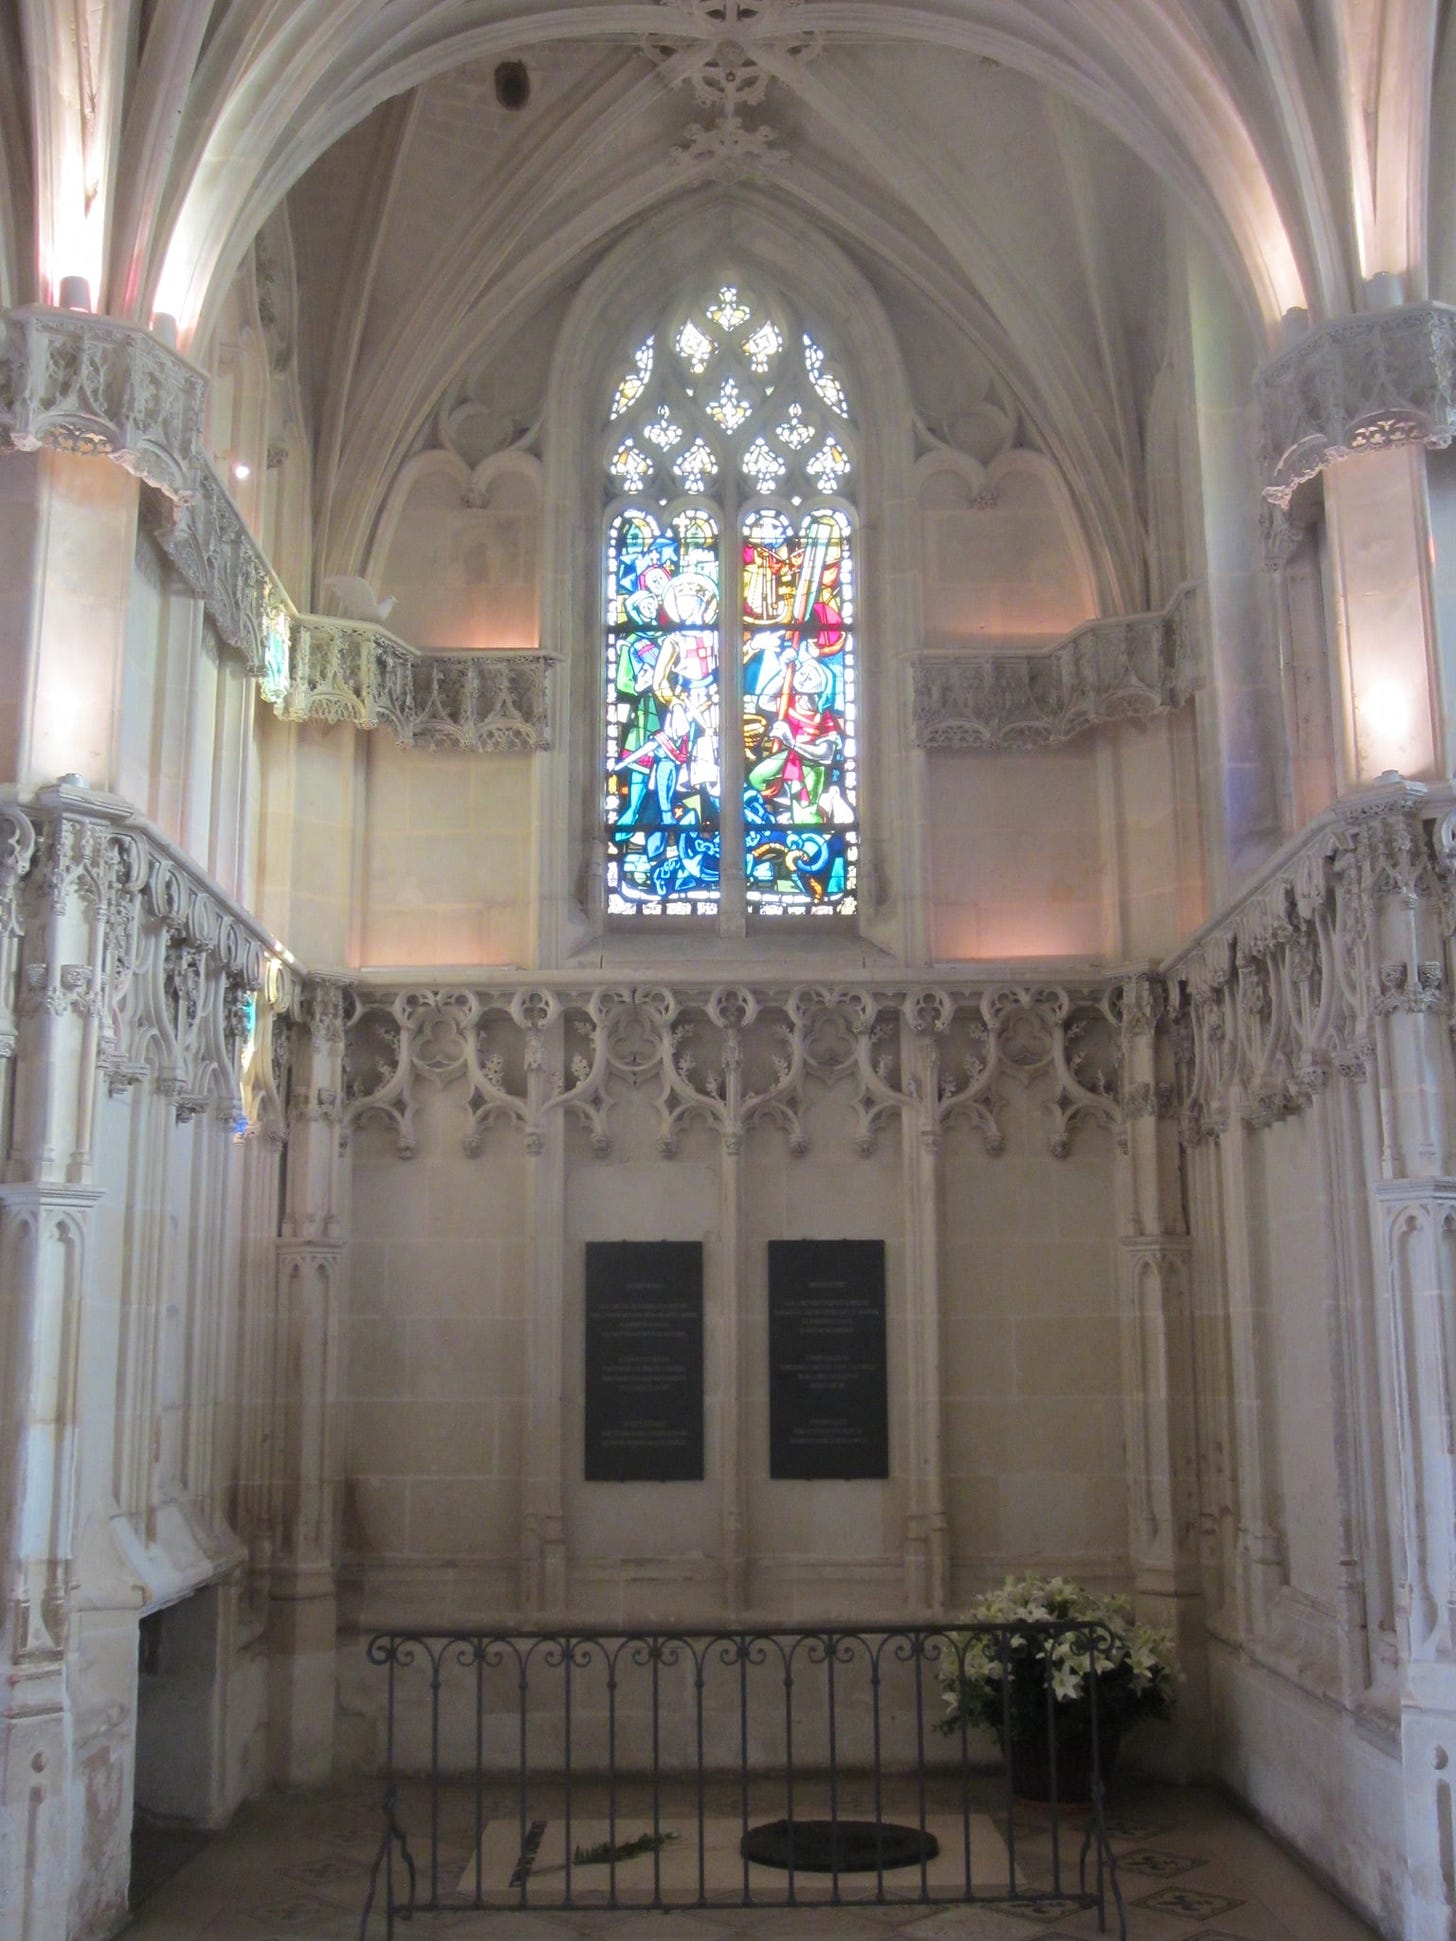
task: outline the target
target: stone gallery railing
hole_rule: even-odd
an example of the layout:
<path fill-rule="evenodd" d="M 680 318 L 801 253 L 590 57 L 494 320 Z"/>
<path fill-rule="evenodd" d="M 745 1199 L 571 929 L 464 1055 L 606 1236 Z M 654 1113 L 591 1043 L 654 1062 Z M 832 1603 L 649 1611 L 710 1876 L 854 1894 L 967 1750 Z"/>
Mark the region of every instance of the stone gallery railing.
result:
<path fill-rule="evenodd" d="M 1105 1930 L 1110 1903 L 1125 1936 L 1125 1911 L 1102 1813 L 1113 1732 L 1096 1665 L 1111 1639 L 1099 1626 L 1054 1624 L 939 1628 L 913 1625 L 652 1631 L 389 1631 L 370 1638 L 365 1656 L 383 1674 L 386 1740 L 381 1835 L 360 1923 L 361 1940 L 419 1916 L 465 1912 L 773 1907 L 788 1910 L 807 1906 L 989 1904 L 1034 1921 L 1089 1908 Z M 966 1724 L 940 1738 L 942 1680 L 964 1674 L 973 1648 L 1000 1667 L 1002 1744 L 1019 1749 L 1028 1732 L 1048 1774 L 1050 1792 L 1035 1834 L 1017 1823 L 1010 1758 L 1004 1777 L 985 1773 Z M 1046 1680 L 1044 1708 L 1027 1706 L 1017 1668 L 1034 1652 L 1088 1664 L 1087 1703 L 1073 1746 Z M 1065 1804 L 1078 1796 L 1091 1807 L 1069 1827 Z"/>
<path fill-rule="evenodd" d="M 475 1154 L 491 1127 L 514 1131 L 537 1154 L 552 1116 L 560 1114 L 584 1127 L 598 1155 L 611 1151 L 613 1114 L 627 1099 L 652 1101 L 659 1149 L 668 1158 L 691 1125 L 715 1131 L 733 1153 L 752 1128 L 776 1128 L 794 1154 L 808 1150 L 807 1104 L 826 1084 L 848 1089 L 860 1154 L 868 1156 L 885 1126 L 908 1112 L 930 1145 L 956 1122 L 972 1126 L 993 1153 L 1004 1143 L 998 1115 L 1008 1090 L 1036 1087 L 1051 1155 L 1065 1157 L 1078 1126 L 1118 1123 L 1125 986 L 1111 978 L 1099 984 L 878 987 L 600 986 L 353 988 L 349 997 L 345 1063 L 345 1125 L 382 1121 L 392 1128 L 402 1157 L 415 1152 L 417 1108 L 434 1088 L 458 1082 L 467 1086 L 465 1149 Z"/>
<path fill-rule="evenodd" d="M 155 522 L 157 541 L 187 585 L 201 600 L 220 639 L 237 652 L 271 704 L 286 719 L 348 722 L 365 729 L 386 722 L 406 745 L 455 746 L 486 752 L 549 747 L 550 659 L 540 654 L 431 654 L 419 652 L 377 627 L 298 614 L 202 449 L 202 416 L 207 376 L 140 326 L 73 312 L 35 307 L 0 315 L 0 450 L 55 450 L 110 458 L 162 495 Z"/>
<path fill-rule="evenodd" d="M 922 748 L 1029 748 L 1061 743 L 1097 724 L 1146 717 L 1180 707 L 1203 684 L 1202 656 L 1197 618 L 1197 587 L 1183 586 L 1162 612 L 1094 621 L 1078 628 L 1056 647 L 1025 654 L 925 654 L 911 663 L 913 743 Z"/>
<path fill-rule="evenodd" d="M 367 730 L 386 723 L 403 746 L 449 746 L 492 752 L 549 748 L 552 657 L 537 653 L 421 654 L 375 624 L 305 615 L 294 622 L 287 682 L 272 699 L 284 720 L 345 722 Z"/>

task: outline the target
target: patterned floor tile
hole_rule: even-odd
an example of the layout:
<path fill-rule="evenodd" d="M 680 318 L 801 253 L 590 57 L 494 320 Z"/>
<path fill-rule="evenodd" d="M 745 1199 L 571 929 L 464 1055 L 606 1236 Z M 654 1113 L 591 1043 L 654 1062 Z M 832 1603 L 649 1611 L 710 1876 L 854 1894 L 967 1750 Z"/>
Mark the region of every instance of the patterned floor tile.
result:
<path fill-rule="evenodd" d="M 331 1921 L 346 1911 L 339 1903 L 324 1900 L 313 1894 L 302 1893 L 270 1902 L 249 1911 L 250 1918 L 262 1926 L 299 1929 L 327 1920 Z"/>
<path fill-rule="evenodd" d="M 1125 1851 L 1116 1855 L 1116 1863 L 1120 1872 L 1128 1872 L 1166 1879 L 1172 1879 L 1208 1864 L 1205 1857 L 1180 1854 L 1150 1848 Z"/>
<path fill-rule="evenodd" d="M 340 1882 L 363 1885 L 364 1871 L 358 1860 L 326 1855 L 281 1870 L 284 1878 L 311 1886 Z"/>
<path fill-rule="evenodd" d="M 1131 1814 L 1118 1813 L 1105 1816 L 1103 1825 L 1110 1838 L 1141 1843 L 1158 1839 L 1174 1830 L 1174 1822 Z"/>
<path fill-rule="evenodd" d="M 1227 1914 L 1244 1904 L 1240 1899 L 1216 1894 L 1189 1887 L 1170 1887 L 1153 1894 L 1139 1897 L 1133 1904 L 1158 1912 L 1176 1915 L 1192 1920 L 1207 1920 Z"/>

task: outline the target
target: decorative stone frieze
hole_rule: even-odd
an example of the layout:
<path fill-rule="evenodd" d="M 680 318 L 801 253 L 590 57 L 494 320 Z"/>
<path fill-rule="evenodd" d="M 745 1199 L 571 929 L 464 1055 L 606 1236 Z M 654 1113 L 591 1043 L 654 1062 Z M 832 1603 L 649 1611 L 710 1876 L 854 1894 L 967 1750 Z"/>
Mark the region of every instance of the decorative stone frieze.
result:
<path fill-rule="evenodd" d="M 288 686 L 274 704 L 284 720 L 345 722 L 364 729 L 387 723 L 402 746 L 452 746 L 494 752 L 550 747 L 550 672 L 554 658 L 538 653 L 421 654 L 374 624 L 306 616 L 295 622 Z"/>
<path fill-rule="evenodd" d="M 1061 743 L 1100 723 L 1147 717 L 1182 706 L 1203 683 L 1203 663 L 1194 586 L 1185 586 L 1162 612 L 1095 621 L 1077 629 L 1057 646 L 1027 654 L 927 654 L 912 661 L 913 740 L 921 748 L 1029 748 Z"/>
<path fill-rule="evenodd" d="M 1450 981 L 1445 955 L 1456 924 L 1456 820 L 1418 784 L 1405 784 L 1344 803 L 1321 818 L 1279 867 L 1167 969 L 1177 990 L 1182 1136 L 1191 1144 L 1226 1129 L 1235 1094 L 1246 1122 L 1257 1129 L 1305 1108 L 1335 1075 L 1364 1079 L 1378 1060 L 1382 1026 L 1403 1015 L 1450 1019 Z"/>
<path fill-rule="evenodd" d="M 1036 1088 L 1052 1156 L 1064 1157 L 1080 1126 L 1113 1127 L 1120 1116 L 1118 986 L 860 987 L 649 986 L 354 989 L 345 1062 L 345 1128 L 376 1119 L 391 1125 L 402 1157 L 417 1149 L 417 1113 L 426 1091 L 458 1083 L 467 1087 L 466 1151 L 478 1152 L 489 1128 L 508 1128 L 539 1153 L 549 1115 L 560 1112 L 584 1127 L 598 1155 L 611 1151 L 613 1110 L 628 1095 L 653 1101 L 658 1148 L 670 1158 L 689 1126 L 707 1126 L 733 1154 L 753 1128 L 775 1128 L 794 1155 L 808 1151 L 807 1099 L 830 1084 L 850 1090 L 859 1153 L 870 1155 L 882 1130 L 908 1110 L 931 1145 L 954 1123 L 971 1126 L 993 1153 L 1004 1143 L 998 1115 L 1008 1088 Z"/>
<path fill-rule="evenodd" d="M 1262 424 L 1261 453 L 1265 500 L 1285 511 L 1296 489 L 1330 464 L 1355 452 L 1415 442 L 1442 449 L 1456 437 L 1456 308 L 1424 302 L 1389 311 L 1345 317 L 1316 329 L 1260 369 L 1254 384 Z"/>

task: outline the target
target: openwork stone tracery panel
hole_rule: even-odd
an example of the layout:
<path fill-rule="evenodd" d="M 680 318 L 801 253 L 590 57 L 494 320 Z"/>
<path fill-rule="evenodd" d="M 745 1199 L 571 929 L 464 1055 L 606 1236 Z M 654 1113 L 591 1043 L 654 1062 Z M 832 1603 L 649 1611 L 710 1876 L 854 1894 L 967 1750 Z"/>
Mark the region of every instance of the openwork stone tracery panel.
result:
<path fill-rule="evenodd" d="M 923 1140 L 934 1144 L 948 1125 L 970 1124 L 994 1154 L 1005 1144 L 1000 1115 L 1012 1087 L 1032 1093 L 1042 1114 L 1049 1153 L 1062 1158 L 1082 1127 L 1112 1128 L 1120 1116 L 1121 987 L 1000 986 L 983 987 L 665 986 L 355 989 L 350 1000 L 346 1062 L 345 1126 L 382 1121 L 393 1129 L 401 1157 L 418 1149 L 418 1115 L 428 1095 L 463 1085 L 469 1118 L 463 1144 L 475 1153 L 490 1128 L 508 1128 L 538 1153 L 553 1113 L 580 1124 L 601 1157 L 612 1151 L 614 1110 L 629 1097 L 652 1101 L 659 1153 L 670 1159 L 688 1128 L 707 1127 L 733 1153 L 754 1128 L 779 1132 L 790 1155 L 809 1151 L 809 1105 L 832 1090 L 850 1101 L 858 1153 L 870 1156 L 883 1133 L 908 1114 Z"/>
<path fill-rule="evenodd" d="M 1384 1021 L 1403 1013 L 1450 1021 L 1448 953 L 1456 922 L 1456 818 L 1427 808 L 1423 786 L 1411 784 L 1331 813 L 1314 830 L 1300 851 L 1176 963 L 1181 1123 L 1190 1145 L 1225 1131 L 1234 1108 L 1256 1129 L 1307 1107 L 1336 1074 L 1362 1080 L 1378 1068 L 1392 1076 L 1381 1041 Z"/>
<path fill-rule="evenodd" d="M 1080 627 L 1055 647 L 1022 654 L 929 654 L 911 661 L 913 743 L 921 748 L 1031 748 L 1061 743 L 1100 723 L 1145 718 L 1179 708 L 1203 685 L 1203 658 L 1194 586 L 1181 589 L 1163 612 L 1099 620 Z"/>

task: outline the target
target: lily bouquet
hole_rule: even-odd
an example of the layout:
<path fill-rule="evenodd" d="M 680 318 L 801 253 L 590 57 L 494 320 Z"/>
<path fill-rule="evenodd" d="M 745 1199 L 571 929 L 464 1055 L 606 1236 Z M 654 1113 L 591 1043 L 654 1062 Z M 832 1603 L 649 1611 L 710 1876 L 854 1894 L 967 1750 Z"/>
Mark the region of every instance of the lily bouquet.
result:
<path fill-rule="evenodd" d="M 1095 1671 L 1097 1730 L 1104 1772 L 1124 1731 L 1143 1719 L 1171 1716 L 1178 1677 L 1171 1634 L 1135 1621 L 1127 1599 L 1096 1595 L 1061 1577 L 1010 1576 L 1001 1588 L 975 1598 L 965 1612 L 966 1625 L 1005 1629 L 952 1631 L 942 1657 L 939 1676 L 944 1709 L 940 1730 L 957 1734 L 963 1726 L 989 1728 L 1006 1754 L 1021 1752 L 1024 1766 L 1046 1758 L 1049 1713 L 1055 1729 L 1058 1763 L 1069 1770 L 1090 1758 L 1092 1726 L 1091 1683 Z"/>

